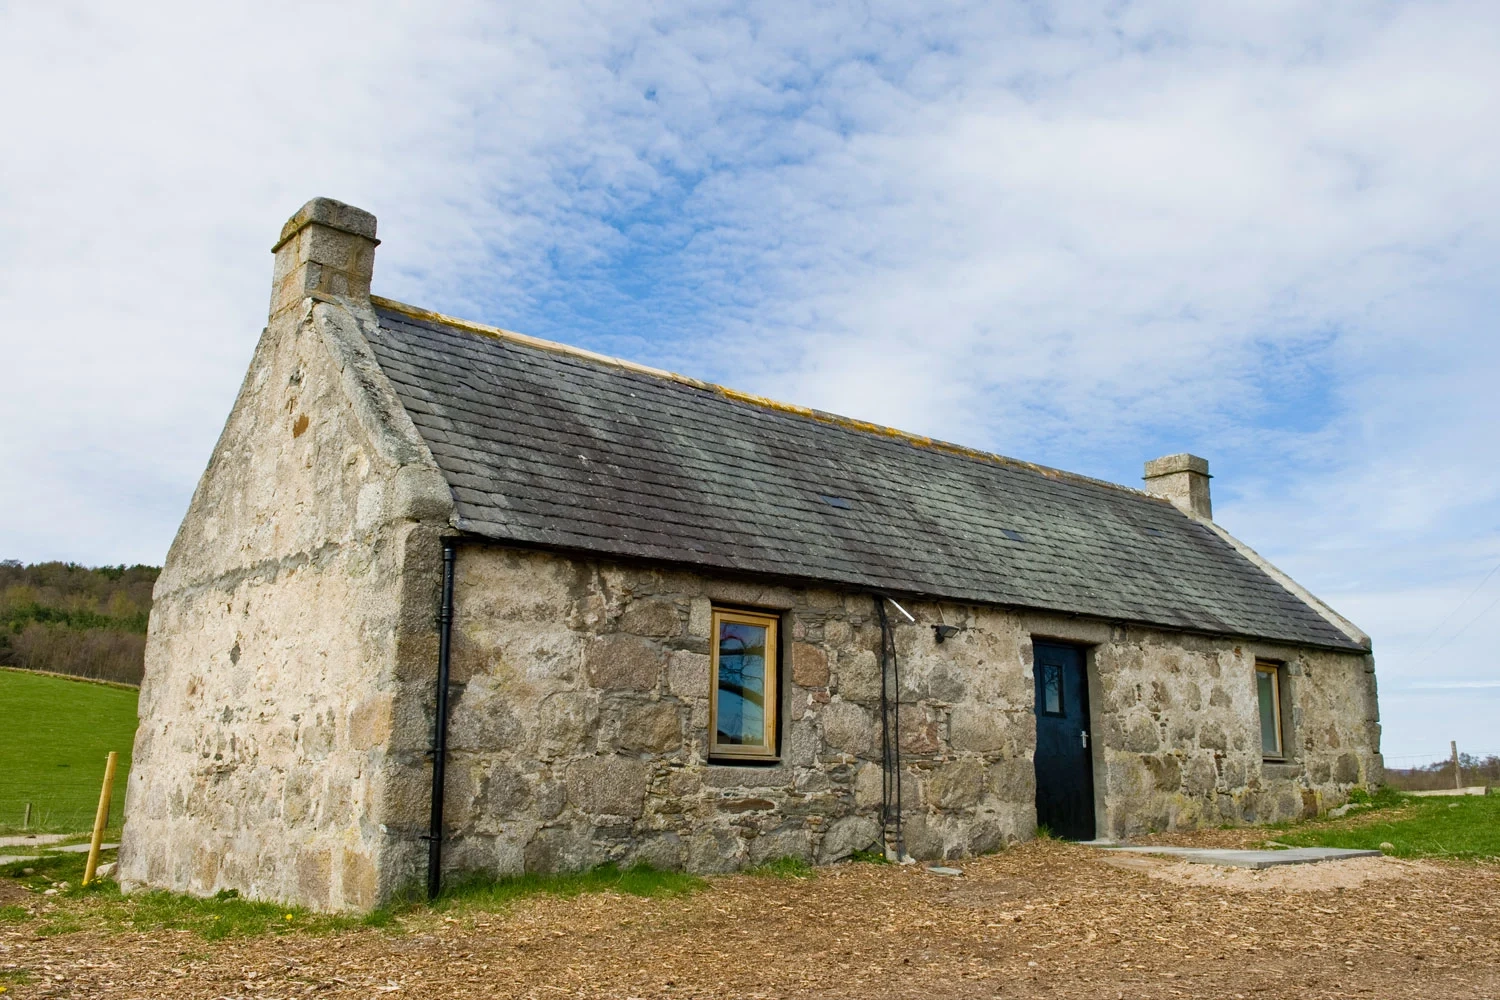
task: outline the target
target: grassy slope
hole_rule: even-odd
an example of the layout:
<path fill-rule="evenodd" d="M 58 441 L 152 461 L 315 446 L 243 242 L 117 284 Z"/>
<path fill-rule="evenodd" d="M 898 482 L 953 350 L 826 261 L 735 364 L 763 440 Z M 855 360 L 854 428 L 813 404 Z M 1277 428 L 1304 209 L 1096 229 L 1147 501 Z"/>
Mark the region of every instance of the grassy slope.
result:
<path fill-rule="evenodd" d="M 136 723 L 138 693 L 136 689 L 0 668 L 0 788 L 0 832 L 19 832 L 26 801 L 34 804 L 32 829 L 61 832 L 90 830 L 94 819 L 107 752 L 115 749 L 120 755 L 111 807 L 111 826 L 119 826 Z"/>
<path fill-rule="evenodd" d="M 1331 823 L 1313 823 L 1293 827 L 1275 837 L 1280 842 L 1296 846 L 1319 846 L 1378 850 L 1383 842 L 1395 847 L 1386 853 L 1401 857 L 1500 858 L 1500 796 L 1491 795 L 1483 797 L 1440 797 L 1424 798 L 1402 797 L 1387 806 Z"/>

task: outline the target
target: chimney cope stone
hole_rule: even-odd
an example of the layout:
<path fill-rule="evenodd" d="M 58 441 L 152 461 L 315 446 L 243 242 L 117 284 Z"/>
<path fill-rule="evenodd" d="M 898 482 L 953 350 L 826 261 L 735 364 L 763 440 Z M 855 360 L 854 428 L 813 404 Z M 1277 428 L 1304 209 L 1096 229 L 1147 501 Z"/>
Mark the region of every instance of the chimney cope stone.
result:
<path fill-rule="evenodd" d="M 1209 465 L 1206 459 L 1187 453 L 1181 453 L 1150 460 L 1145 465 L 1144 476 L 1146 493 L 1166 499 L 1191 516 L 1205 520 L 1212 520 Z"/>
<path fill-rule="evenodd" d="M 285 309 L 297 306 L 307 297 L 335 298 L 362 312 L 371 310 L 370 296 L 376 240 L 376 217 L 371 213 L 329 198 L 315 198 L 307 203 L 287 221 L 273 250 L 275 257 L 270 313 L 272 318 Z"/>

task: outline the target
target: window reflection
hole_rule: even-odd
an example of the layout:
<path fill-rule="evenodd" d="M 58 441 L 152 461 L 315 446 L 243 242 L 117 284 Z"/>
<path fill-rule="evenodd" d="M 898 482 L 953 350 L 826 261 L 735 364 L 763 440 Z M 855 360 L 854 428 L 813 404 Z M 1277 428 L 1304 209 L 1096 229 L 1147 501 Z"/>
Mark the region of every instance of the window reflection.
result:
<path fill-rule="evenodd" d="M 1049 664 L 1044 667 L 1044 711 L 1049 714 L 1062 714 L 1062 683 L 1060 666 L 1053 664 Z"/>
<path fill-rule="evenodd" d="M 719 744 L 765 746 L 766 658 L 767 631 L 765 627 L 739 622 L 721 620 L 718 639 L 718 675 L 716 740 Z"/>

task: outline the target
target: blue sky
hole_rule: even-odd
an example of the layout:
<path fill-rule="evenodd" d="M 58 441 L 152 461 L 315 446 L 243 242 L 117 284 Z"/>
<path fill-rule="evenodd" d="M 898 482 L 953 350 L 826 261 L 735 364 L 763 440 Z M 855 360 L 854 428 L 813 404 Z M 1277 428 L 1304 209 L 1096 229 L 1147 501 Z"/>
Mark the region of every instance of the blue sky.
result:
<path fill-rule="evenodd" d="M 1495 313 L 1500 154 L 1500 8 L 1482 3 L 739 4 L 460 3 L 341 6 L 306 4 L 0 5 L 0 76 L 9 91 L 0 161 L 0 296 L 8 386 L 0 398 L 0 556 L 159 563 L 212 446 L 265 317 L 272 242 L 282 220 L 312 195 L 340 197 L 380 216 L 377 293 L 761 392 L 1133 485 L 1149 457 L 1188 449 L 1211 459 L 1218 520 L 1372 633 L 1376 644 L 1388 754 L 1397 759 L 1460 747 L 1500 752 L 1500 572 L 1500 395 Z"/>

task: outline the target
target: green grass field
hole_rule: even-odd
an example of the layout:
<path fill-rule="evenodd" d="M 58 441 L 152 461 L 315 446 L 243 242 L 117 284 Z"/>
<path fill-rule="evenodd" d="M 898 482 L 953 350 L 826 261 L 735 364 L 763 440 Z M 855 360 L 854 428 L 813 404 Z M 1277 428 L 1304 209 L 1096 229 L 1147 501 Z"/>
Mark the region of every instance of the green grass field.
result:
<path fill-rule="evenodd" d="M 1379 808 L 1338 821 L 1294 825 L 1275 839 L 1292 846 L 1316 846 L 1378 850 L 1383 842 L 1395 848 L 1386 852 L 1394 856 L 1409 858 L 1426 857 L 1468 859 L 1500 857 L 1500 795 L 1426 798 L 1406 797 L 1383 791 L 1376 801 Z"/>
<path fill-rule="evenodd" d="M 138 690 L 133 688 L 0 668 L 0 833 L 20 833 L 26 802 L 33 803 L 31 831 L 56 832 L 82 832 L 92 828 L 108 751 L 115 750 L 120 754 L 111 807 L 111 827 L 120 825 L 127 774 L 137 721 Z"/>

